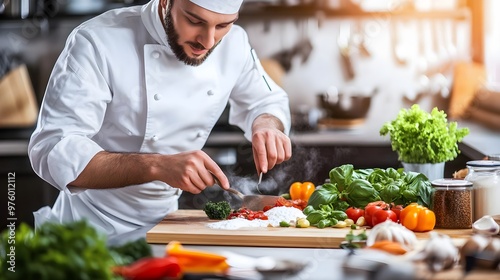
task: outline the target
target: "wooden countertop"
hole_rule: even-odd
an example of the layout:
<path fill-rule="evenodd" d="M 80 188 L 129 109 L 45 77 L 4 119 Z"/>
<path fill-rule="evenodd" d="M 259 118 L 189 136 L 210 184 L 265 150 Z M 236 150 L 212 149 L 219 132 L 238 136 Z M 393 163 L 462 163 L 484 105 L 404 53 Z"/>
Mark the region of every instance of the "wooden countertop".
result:
<path fill-rule="evenodd" d="M 209 220 L 206 215 L 202 210 L 179 210 L 168 215 L 157 225 L 147 232 L 146 238 L 149 243 L 155 243 L 166 244 L 171 241 L 175 240 L 184 244 L 197 245 L 245 246 L 272 247 L 291 247 L 314 248 L 339 248 L 340 243 L 345 240 L 345 236 L 349 233 L 350 228 L 330 228 L 320 229 L 315 227 L 303 228 L 262 227 L 248 228 L 243 228 L 231 230 L 221 229 L 214 229 L 207 227 L 207 224 L 217 222 L 213 220 Z M 462 245 L 468 237 L 472 235 L 472 229 L 436 229 L 433 231 L 445 234 L 453 238 L 455 244 L 458 246 Z M 427 240 L 430 235 L 429 231 L 422 233 L 416 233 L 417 238 L 422 241 Z M 357 233 L 362 230 L 356 230 Z"/>

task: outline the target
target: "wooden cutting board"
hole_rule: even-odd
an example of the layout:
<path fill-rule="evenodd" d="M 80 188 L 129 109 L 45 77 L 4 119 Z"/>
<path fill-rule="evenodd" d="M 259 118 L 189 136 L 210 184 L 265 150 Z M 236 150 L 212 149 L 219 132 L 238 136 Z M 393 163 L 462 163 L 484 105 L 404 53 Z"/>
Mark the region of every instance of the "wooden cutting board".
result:
<path fill-rule="evenodd" d="M 146 239 L 148 243 L 154 243 L 165 244 L 171 241 L 175 240 L 187 245 L 212 245 L 235 246 L 282 247 L 323 248 L 339 248 L 340 243 L 344 240 L 347 233 L 351 230 L 347 228 L 328 228 L 320 229 L 315 227 L 303 228 L 261 227 L 263 228 L 243 228 L 236 230 L 213 229 L 206 227 L 207 223 L 217 222 L 214 220 L 209 220 L 206 215 L 202 210 L 180 210 L 166 216 L 164 220 L 147 232 Z M 448 235 L 454 239 L 455 243 L 462 244 L 472 233 L 472 229 L 437 229 L 436 231 Z M 425 233 L 416 233 L 418 239 L 424 240 L 429 238 L 430 232 Z M 356 234 L 363 230 L 355 230 Z"/>

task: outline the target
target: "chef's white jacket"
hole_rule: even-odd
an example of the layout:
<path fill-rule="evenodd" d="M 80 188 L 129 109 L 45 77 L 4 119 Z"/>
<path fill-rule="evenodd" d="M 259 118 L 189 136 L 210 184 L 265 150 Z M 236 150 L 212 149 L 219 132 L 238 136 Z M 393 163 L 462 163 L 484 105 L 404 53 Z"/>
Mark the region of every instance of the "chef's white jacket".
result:
<path fill-rule="evenodd" d="M 230 102 L 230 123 L 237 125 L 245 132 L 245 137 L 250 140 L 252 122 L 260 114 L 269 113 L 279 118 L 285 126 L 287 134 L 291 125 L 287 94 L 273 82 L 262 69 L 248 41 L 247 35 L 241 27 L 234 25 L 206 61 L 198 67 L 188 66 L 177 60 L 167 42 L 166 35 L 158 14 L 158 0 L 154 0 L 145 5 L 111 10 L 80 25 L 69 35 L 65 47 L 55 65 L 46 90 L 37 125 L 29 144 L 29 155 L 33 168 L 38 175 L 61 191 L 53 207 L 45 207 L 34 213 L 36 227 L 46 221 L 68 222 L 85 218 L 100 231 L 108 235 L 109 243 L 118 243 L 141 236 L 170 212 L 177 210 L 180 190 L 158 181 L 116 189 L 84 189 L 68 187 L 68 183 L 75 180 L 95 154 L 101 151 L 173 154 L 203 148 L 211 130 L 222 113 L 228 101 Z"/>

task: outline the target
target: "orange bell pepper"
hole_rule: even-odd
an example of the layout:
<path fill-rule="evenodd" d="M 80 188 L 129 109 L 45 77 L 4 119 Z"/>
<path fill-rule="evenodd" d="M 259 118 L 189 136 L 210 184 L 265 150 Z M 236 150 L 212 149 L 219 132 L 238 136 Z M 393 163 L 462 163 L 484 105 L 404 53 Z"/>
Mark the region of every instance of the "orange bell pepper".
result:
<path fill-rule="evenodd" d="M 431 210 L 423 206 L 416 203 L 411 203 L 402 210 L 400 214 L 400 221 L 402 225 L 409 229 L 413 231 L 420 232 L 429 231 L 433 229 L 436 222 L 435 213 Z"/>
<path fill-rule="evenodd" d="M 186 249 L 182 246 L 180 242 L 176 241 L 172 241 L 167 244 L 166 249 L 166 255 L 168 256 L 175 257 L 178 261 L 183 273 L 224 273 L 229 267 L 226 261 L 226 257 L 218 254 L 202 251 Z"/>
<path fill-rule="evenodd" d="M 309 198 L 315 190 L 315 185 L 311 182 L 295 182 L 293 183 L 292 183 L 289 190 L 290 196 L 292 200 L 296 200 L 300 199 L 306 201 L 308 201 Z"/>

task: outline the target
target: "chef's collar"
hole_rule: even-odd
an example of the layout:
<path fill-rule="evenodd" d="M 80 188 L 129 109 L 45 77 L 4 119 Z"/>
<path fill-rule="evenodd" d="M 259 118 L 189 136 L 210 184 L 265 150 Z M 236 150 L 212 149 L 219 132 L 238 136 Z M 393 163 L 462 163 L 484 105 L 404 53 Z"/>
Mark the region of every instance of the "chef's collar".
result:
<path fill-rule="evenodd" d="M 234 14 L 238 12 L 243 1 L 244 0 L 189 0 L 193 3 L 203 8 L 217 13 L 224 14 Z"/>
<path fill-rule="evenodd" d="M 142 7 L 141 16 L 144 25 L 152 37 L 159 43 L 167 47 L 169 54 L 174 55 L 168 43 L 167 38 L 162 20 L 159 16 L 159 0 L 153 0 L 146 4 Z"/>

